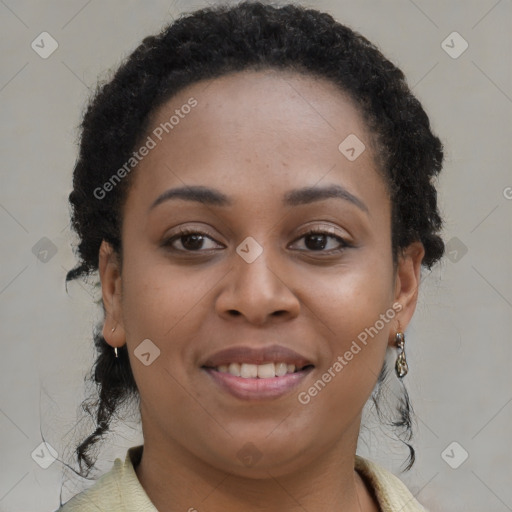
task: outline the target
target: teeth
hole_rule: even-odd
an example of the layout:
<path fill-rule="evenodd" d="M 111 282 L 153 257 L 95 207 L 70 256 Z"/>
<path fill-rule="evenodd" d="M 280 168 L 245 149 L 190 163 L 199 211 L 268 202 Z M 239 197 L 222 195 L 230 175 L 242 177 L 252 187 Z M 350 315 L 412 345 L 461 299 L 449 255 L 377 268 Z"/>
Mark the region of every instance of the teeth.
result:
<path fill-rule="evenodd" d="M 258 374 L 258 370 L 259 366 L 251 364 L 245 364 L 245 363 L 241 365 L 240 372 L 240 377 L 247 378 L 257 378 Z"/>
<path fill-rule="evenodd" d="M 294 373 L 296 369 L 295 364 L 287 364 L 283 362 L 275 363 L 271 362 L 259 365 L 244 363 L 241 364 L 237 363 L 231 363 L 228 365 L 221 365 L 215 369 L 222 373 L 228 373 L 235 376 L 245 378 L 268 378 L 281 377 L 288 373 Z"/>
<path fill-rule="evenodd" d="M 242 365 L 242 367 L 247 366 L 255 366 L 257 370 L 257 374 L 258 378 L 271 378 L 275 377 L 275 367 L 274 363 L 266 363 L 268 364 L 258 365 L 259 366 L 253 365 Z M 242 372 L 242 376 L 244 376 L 243 374 Z"/>
<path fill-rule="evenodd" d="M 285 375 L 287 372 L 287 364 L 285 363 L 279 363 L 275 364 L 275 376 L 279 377 Z"/>
<path fill-rule="evenodd" d="M 236 363 L 232 363 L 229 365 L 228 372 L 231 374 L 235 376 L 240 376 L 240 364 Z M 220 372 L 220 367 L 219 370 Z"/>

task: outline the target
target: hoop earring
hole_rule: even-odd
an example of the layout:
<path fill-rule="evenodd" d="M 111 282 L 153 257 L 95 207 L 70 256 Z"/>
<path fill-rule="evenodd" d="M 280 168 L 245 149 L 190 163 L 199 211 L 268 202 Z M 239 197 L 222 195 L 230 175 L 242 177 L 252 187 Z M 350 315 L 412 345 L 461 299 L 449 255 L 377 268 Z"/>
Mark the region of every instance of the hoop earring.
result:
<path fill-rule="evenodd" d="M 395 342 L 398 349 L 398 356 L 396 360 L 395 366 L 395 370 L 398 378 L 402 379 L 408 372 L 408 365 L 406 360 L 404 348 L 405 342 L 405 335 L 401 332 L 397 332 L 395 336 Z"/>

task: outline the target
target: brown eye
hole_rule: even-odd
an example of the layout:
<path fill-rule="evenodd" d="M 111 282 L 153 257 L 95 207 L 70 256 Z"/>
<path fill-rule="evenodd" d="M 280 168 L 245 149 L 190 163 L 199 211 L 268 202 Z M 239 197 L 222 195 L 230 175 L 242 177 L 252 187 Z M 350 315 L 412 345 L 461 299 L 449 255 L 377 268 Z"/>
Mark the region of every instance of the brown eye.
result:
<path fill-rule="evenodd" d="M 163 246 L 170 247 L 171 250 L 185 252 L 205 252 L 210 250 L 217 249 L 219 245 L 215 240 L 205 233 L 195 230 L 190 230 L 182 229 L 179 234 L 175 235 L 168 239 L 163 244 Z M 209 247 L 205 247 L 205 245 L 208 241 L 213 242 L 215 246 Z"/>
<path fill-rule="evenodd" d="M 298 249 L 303 250 L 319 252 L 339 252 L 350 246 L 344 239 L 329 232 L 318 230 L 311 230 L 301 236 L 298 240 L 304 239 L 304 244 L 307 249 Z M 324 250 L 327 248 L 328 246 L 328 250 Z"/>
<path fill-rule="evenodd" d="M 183 247 L 187 250 L 198 250 L 202 248 L 205 238 L 203 235 L 195 234 L 189 234 L 187 235 L 181 235 L 178 240 L 180 240 Z"/>

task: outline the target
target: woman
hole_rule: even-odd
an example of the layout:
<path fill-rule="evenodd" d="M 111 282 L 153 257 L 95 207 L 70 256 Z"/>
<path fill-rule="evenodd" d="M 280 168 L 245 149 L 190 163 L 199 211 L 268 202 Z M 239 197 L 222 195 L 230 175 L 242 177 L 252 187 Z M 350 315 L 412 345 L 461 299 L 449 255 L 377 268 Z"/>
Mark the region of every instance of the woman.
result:
<path fill-rule="evenodd" d="M 367 40 L 324 13 L 291 5 L 277 8 L 255 2 L 196 11 L 176 21 L 158 35 L 146 38 L 92 101 L 84 117 L 79 158 L 75 168 L 71 200 L 80 264 L 67 275 L 68 280 L 99 271 L 105 317 L 94 339 L 98 350 L 94 376 L 98 387 L 97 428 L 76 450 L 83 475 L 95 464 L 89 451 L 107 430 L 120 405 L 132 396 L 139 400 L 144 446 L 135 447 L 94 485 L 62 506 L 61 511 L 187 510 L 374 511 L 424 511 L 399 478 L 356 453 L 362 409 L 386 376 L 385 353 L 394 350 L 396 379 L 402 380 L 407 372 L 404 333 L 416 308 L 421 266 L 430 268 L 445 252 L 433 180 L 442 168 L 442 145 L 430 129 L 427 115 L 408 89 L 403 74 Z M 397 425 L 410 434 L 410 407 L 404 387 Z M 409 467 L 415 462 L 412 446 Z"/>

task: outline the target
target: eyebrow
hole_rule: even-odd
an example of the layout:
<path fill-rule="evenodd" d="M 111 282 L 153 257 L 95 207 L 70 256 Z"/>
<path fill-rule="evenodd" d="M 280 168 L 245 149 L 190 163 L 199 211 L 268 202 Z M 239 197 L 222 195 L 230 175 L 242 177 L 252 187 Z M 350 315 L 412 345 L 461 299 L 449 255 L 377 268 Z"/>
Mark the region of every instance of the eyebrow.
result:
<path fill-rule="evenodd" d="M 341 186 L 333 184 L 323 187 L 306 187 L 289 191 L 283 196 L 283 205 L 288 206 L 295 206 L 309 204 L 314 202 L 332 198 L 337 198 L 352 203 L 364 212 L 369 213 L 368 206 L 360 199 Z M 185 186 L 167 190 L 161 194 L 152 204 L 149 209 L 150 211 L 164 202 L 175 199 L 179 199 L 196 202 L 207 205 L 224 207 L 233 205 L 234 201 L 223 193 L 215 189 L 203 186 Z"/>
<path fill-rule="evenodd" d="M 283 205 L 294 206 L 312 203 L 314 202 L 331 198 L 335 198 L 347 201 L 353 204 L 363 211 L 369 214 L 369 209 L 363 201 L 351 193 L 343 187 L 339 185 L 332 184 L 324 187 L 306 187 L 290 191 L 286 193 L 283 199 Z"/>

